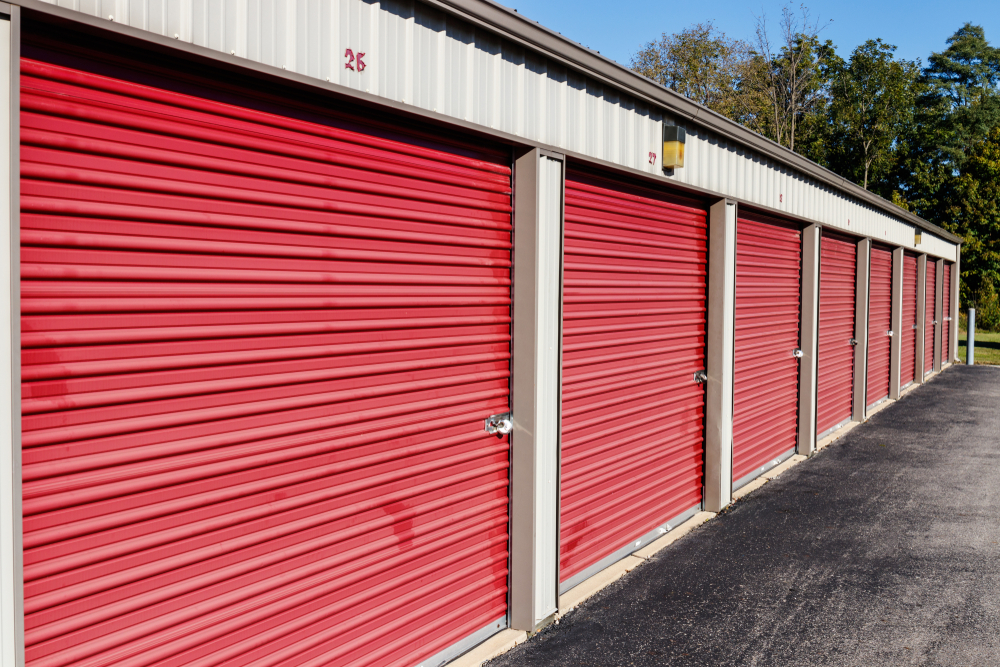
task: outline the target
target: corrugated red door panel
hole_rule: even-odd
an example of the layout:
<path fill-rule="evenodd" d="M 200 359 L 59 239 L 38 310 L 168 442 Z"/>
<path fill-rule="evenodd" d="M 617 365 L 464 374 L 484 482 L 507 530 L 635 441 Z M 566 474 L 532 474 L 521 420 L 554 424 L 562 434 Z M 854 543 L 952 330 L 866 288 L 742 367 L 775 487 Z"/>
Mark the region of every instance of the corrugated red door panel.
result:
<path fill-rule="evenodd" d="M 177 665 L 414 665 L 506 615 L 509 443 L 482 433 L 482 418 L 508 409 L 511 243 L 510 170 L 507 152 L 413 136 L 312 110 L 309 116 L 260 111 L 231 93 L 225 104 L 191 86 L 180 92 L 148 72 L 138 80 L 76 57 L 73 65 L 34 46 L 21 64 L 23 483 L 26 653 L 30 667 Z"/>
<path fill-rule="evenodd" d="M 934 351 L 936 304 L 936 261 L 928 257 L 926 264 L 926 286 L 925 299 L 926 303 L 925 314 L 925 338 L 923 368 L 924 375 L 933 371 L 934 361 Z"/>
<path fill-rule="evenodd" d="M 704 390 L 692 380 L 694 372 L 705 369 L 707 221 L 705 209 L 697 202 L 573 171 L 567 175 L 565 224 L 560 578 L 563 582 L 674 517 L 699 504 L 702 498 Z"/>
<path fill-rule="evenodd" d="M 872 244 L 870 255 L 869 290 L 868 352 L 866 386 L 866 405 L 870 406 L 889 396 L 891 341 L 890 333 L 892 326 L 892 249 Z"/>
<path fill-rule="evenodd" d="M 733 463 L 733 479 L 737 482 L 796 446 L 797 439 L 799 361 L 792 352 L 800 346 L 799 335 L 801 281 L 801 232 L 798 228 L 763 216 L 740 213 L 737 225 L 737 253 L 735 311 L 735 365 Z"/>
<path fill-rule="evenodd" d="M 851 238 L 824 231 L 821 240 L 817 399 L 817 434 L 824 434 L 851 418 L 853 406 L 853 381 L 855 348 L 850 343 L 855 334 L 857 259 L 857 241 Z"/>
<path fill-rule="evenodd" d="M 951 317 L 951 281 L 952 263 L 945 262 L 943 265 L 943 288 L 942 347 L 942 363 L 951 363 L 950 335 L 952 322 Z"/>
<path fill-rule="evenodd" d="M 902 330 L 900 370 L 900 386 L 904 387 L 913 382 L 916 376 L 916 350 L 918 290 L 917 278 L 918 274 L 918 257 L 904 252 L 903 267 Z"/>

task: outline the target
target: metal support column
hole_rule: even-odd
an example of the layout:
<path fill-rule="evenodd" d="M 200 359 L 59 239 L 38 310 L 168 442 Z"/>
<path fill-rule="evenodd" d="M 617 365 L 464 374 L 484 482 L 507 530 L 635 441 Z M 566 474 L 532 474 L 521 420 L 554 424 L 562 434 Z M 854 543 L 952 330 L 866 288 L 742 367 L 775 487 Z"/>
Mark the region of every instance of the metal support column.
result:
<path fill-rule="evenodd" d="M 514 254 L 512 395 L 510 548 L 511 554 L 510 596 L 510 627 L 531 632 L 557 611 L 558 595 L 559 461 L 562 294 L 562 253 L 564 156 L 533 148 L 516 159 L 514 179 Z"/>
<path fill-rule="evenodd" d="M 737 203 L 731 200 L 720 200 L 711 206 L 709 224 L 708 296 L 707 375 L 705 419 L 705 487 L 704 504 L 707 511 L 717 512 L 729 505 L 732 499 L 733 396 L 734 386 L 734 344 L 736 233 Z"/>
<path fill-rule="evenodd" d="M 947 324 L 944 319 L 943 306 L 943 284 L 944 262 L 943 258 L 936 260 L 935 303 L 934 321 L 936 322 L 934 336 L 933 368 L 936 373 L 942 369 L 943 352 L 942 348 L 943 336 L 943 327 Z"/>
<path fill-rule="evenodd" d="M 863 239 L 858 243 L 857 250 L 855 337 L 856 342 L 855 349 L 853 403 L 852 420 L 857 421 L 863 421 L 866 413 L 866 390 L 868 335 L 869 286 L 871 239 Z"/>
<path fill-rule="evenodd" d="M 951 311 L 948 315 L 952 318 L 949 323 L 950 327 L 948 359 L 952 363 L 959 361 L 958 356 L 958 349 L 960 298 L 960 287 L 959 283 L 960 279 L 959 264 L 961 246 L 959 245 L 956 250 L 956 261 L 951 266 Z"/>
<path fill-rule="evenodd" d="M 800 360 L 799 406 L 797 454 L 808 455 L 815 450 L 816 441 L 818 359 L 818 325 L 819 303 L 820 253 L 820 229 L 816 224 L 803 229 L 803 244 L 801 302 L 801 322 L 800 345 L 803 355 Z"/>
<path fill-rule="evenodd" d="M 926 323 L 926 275 L 927 255 L 920 255 L 918 259 L 917 274 L 917 319 L 915 365 L 915 383 L 922 383 L 925 375 L 925 345 L 926 339 L 925 335 Z"/>
<path fill-rule="evenodd" d="M 891 321 L 891 329 L 893 333 L 890 352 L 890 399 L 899 399 L 902 386 L 907 383 L 909 379 L 901 378 L 901 356 L 903 332 L 902 312 L 903 308 L 903 282 L 904 248 L 897 248 L 893 250 Z M 908 322 L 907 327 L 912 326 Z"/>

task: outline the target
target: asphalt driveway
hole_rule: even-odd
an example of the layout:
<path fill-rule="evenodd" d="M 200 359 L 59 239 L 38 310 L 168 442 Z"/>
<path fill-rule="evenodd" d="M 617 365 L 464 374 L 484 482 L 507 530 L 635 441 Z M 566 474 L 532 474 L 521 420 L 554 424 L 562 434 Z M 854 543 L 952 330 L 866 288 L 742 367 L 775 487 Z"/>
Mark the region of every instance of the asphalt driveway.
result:
<path fill-rule="evenodd" d="M 956 366 L 911 392 L 826 449 L 757 490 L 594 597 L 532 639 L 488 664 L 492 667 L 707 665 L 847 665 L 856 666 L 913 665 L 1000 666 L 1000 368 Z"/>

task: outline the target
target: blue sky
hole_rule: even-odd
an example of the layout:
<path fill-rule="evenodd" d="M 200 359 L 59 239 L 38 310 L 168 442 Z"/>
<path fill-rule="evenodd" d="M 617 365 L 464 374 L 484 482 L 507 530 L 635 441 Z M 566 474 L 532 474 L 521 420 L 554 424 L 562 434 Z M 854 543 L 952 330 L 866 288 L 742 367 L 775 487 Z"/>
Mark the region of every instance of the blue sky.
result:
<path fill-rule="evenodd" d="M 749 40 L 753 37 L 755 16 L 764 12 L 775 29 L 784 3 L 773 0 L 689 0 L 682 2 L 658 0 L 501 0 L 504 4 L 532 19 L 623 64 L 628 65 L 631 54 L 664 32 L 672 33 L 698 22 L 712 21 L 730 36 Z M 925 64 L 929 53 L 945 49 L 945 40 L 967 21 L 982 25 L 991 44 L 1000 47 L 1000 0 L 812 0 L 806 3 L 812 14 L 821 18 L 826 27 L 820 36 L 834 42 L 840 55 L 847 58 L 853 48 L 868 39 L 878 37 L 898 47 L 897 56 L 909 59 L 921 59 Z"/>

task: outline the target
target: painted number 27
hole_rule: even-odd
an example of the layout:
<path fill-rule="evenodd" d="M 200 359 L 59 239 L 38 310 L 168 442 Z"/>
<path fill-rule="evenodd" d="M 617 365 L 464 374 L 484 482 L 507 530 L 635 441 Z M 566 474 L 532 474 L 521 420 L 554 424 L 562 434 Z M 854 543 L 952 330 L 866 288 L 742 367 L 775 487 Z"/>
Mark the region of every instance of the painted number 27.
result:
<path fill-rule="evenodd" d="M 347 60 L 344 67 L 353 71 L 362 72 L 366 66 L 363 60 L 363 58 L 366 54 L 362 52 L 355 54 L 349 47 L 345 52 L 344 56 Z M 357 66 L 356 71 L 354 65 L 355 61 Z"/>

